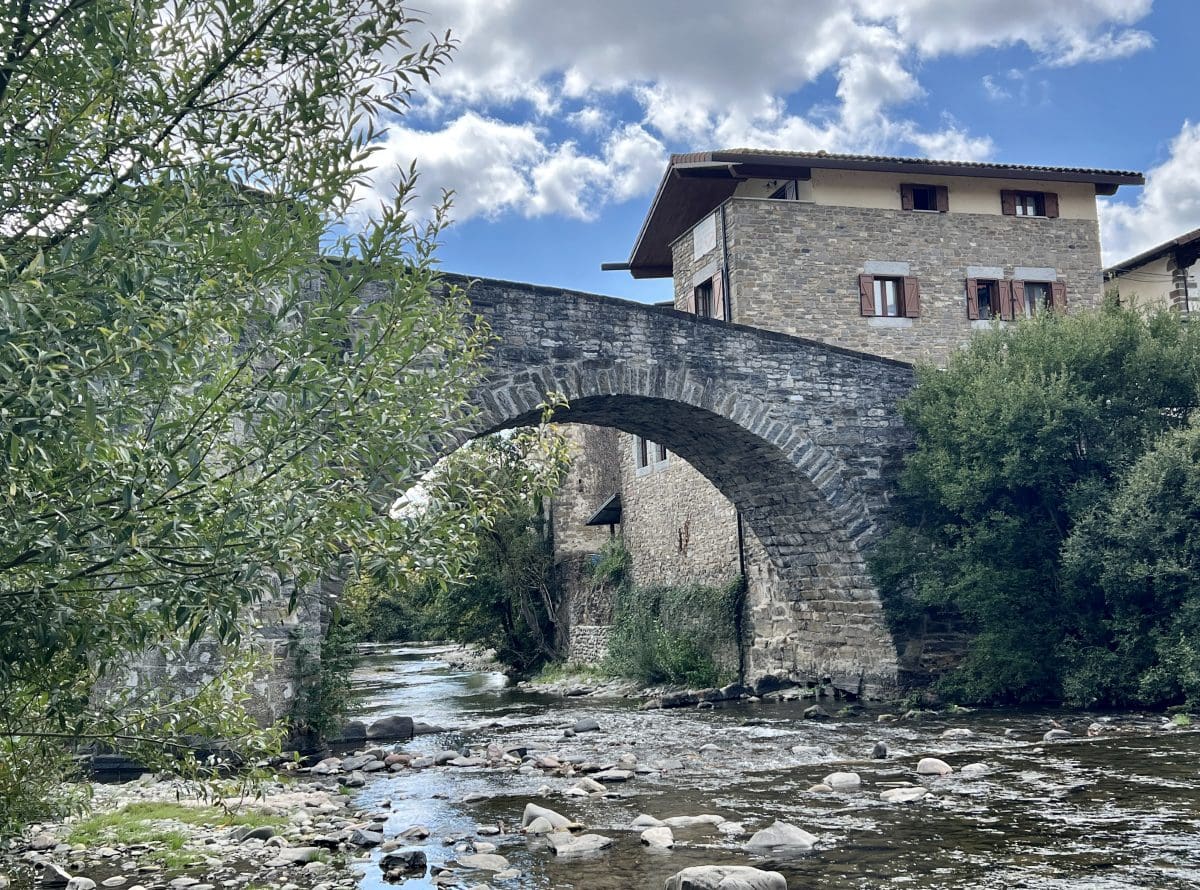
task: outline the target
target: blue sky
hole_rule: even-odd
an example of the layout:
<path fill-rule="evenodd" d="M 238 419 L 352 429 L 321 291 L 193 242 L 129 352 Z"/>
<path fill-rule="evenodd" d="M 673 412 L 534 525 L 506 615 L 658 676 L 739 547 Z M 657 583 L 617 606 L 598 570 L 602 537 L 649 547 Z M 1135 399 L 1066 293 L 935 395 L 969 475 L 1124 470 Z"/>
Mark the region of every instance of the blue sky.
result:
<path fill-rule="evenodd" d="M 454 225 L 445 233 L 439 259 L 448 271 L 548 284 L 645 300 L 670 298 L 670 284 L 599 270 L 600 262 L 626 260 L 670 152 L 739 147 L 840 151 L 1141 170 L 1149 174 L 1146 188 L 1126 188 L 1100 208 L 1105 260 L 1111 263 L 1200 225 L 1200 111 L 1196 97 L 1200 5 L 1188 0 L 764 0 L 743 6 L 723 0 L 627 0 L 574 4 L 542 0 L 423 0 L 427 29 L 454 32 L 461 42 L 455 58 L 402 119 L 394 119 L 379 153 L 374 190 L 387 192 L 396 166 L 417 158 L 421 193 L 431 196 L 448 187 L 455 191 Z"/>

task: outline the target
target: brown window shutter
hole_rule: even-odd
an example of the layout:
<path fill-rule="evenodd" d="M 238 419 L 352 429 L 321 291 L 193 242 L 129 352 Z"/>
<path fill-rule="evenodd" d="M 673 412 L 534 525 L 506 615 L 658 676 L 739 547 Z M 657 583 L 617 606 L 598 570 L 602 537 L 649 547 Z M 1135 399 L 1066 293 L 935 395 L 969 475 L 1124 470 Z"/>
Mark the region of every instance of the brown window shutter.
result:
<path fill-rule="evenodd" d="M 901 206 L 904 211 L 912 211 L 914 208 L 914 203 L 913 186 L 910 184 L 900 184 Z"/>
<path fill-rule="evenodd" d="M 1065 283 L 1056 281 L 1051 283 L 1051 294 L 1052 306 L 1056 311 L 1067 312 L 1067 296 Z"/>
<path fill-rule="evenodd" d="M 712 279 L 712 304 L 711 308 L 712 318 L 725 320 L 724 275 L 723 270 L 718 270 L 714 275 Z"/>
<path fill-rule="evenodd" d="M 860 296 L 860 311 L 862 316 L 875 316 L 874 290 L 874 276 L 863 274 L 858 277 Z"/>
<path fill-rule="evenodd" d="M 976 278 L 967 278 L 966 283 L 967 311 L 968 319 L 973 320 L 979 320 L 978 282 Z"/>
<path fill-rule="evenodd" d="M 1001 190 L 1000 194 L 1002 214 L 1008 216 L 1016 216 L 1016 193 L 1011 190 Z"/>
<path fill-rule="evenodd" d="M 682 310 L 690 314 L 695 314 L 696 308 L 695 290 L 693 289 L 688 292 L 685 298 Z"/>
<path fill-rule="evenodd" d="M 1009 285 L 1010 298 L 1012 318 L 1020 318 L 1024 316 L 1025 298 L 1025 289 L 1023 280 L 1012 280 Z"/>
<path fill-rule="evenodd" d="M 998 283 L 999 297 L 998 295 L 1000 318 L 1003 320 L 1013 320 L 1015 316 L 1014 308 L 1015 304 L 1015 286 L 1021 283 L 1007 280 L 1003 280 Z"/>
<path fill-rule="evenodd" d="M 949 208 L 948 197 L 948 187 L 942 186 L 935 186 L 936 206 L 937 211 L 943 213 L 948 212 Z"/>
<path fill-rule="evenodd" d="M 1045 192 L 1043 195 L 1044 211 L 1047 218 L 1055 218 L 1059 217 L 1059 203 L 1057 193 Z"/>
<path fill-rule="evenodd" d="M 906 276 L 903 280 L 903 303 L 904 317 L 911 318 L 917 318 L 920 314 L 919 278 Z"/>

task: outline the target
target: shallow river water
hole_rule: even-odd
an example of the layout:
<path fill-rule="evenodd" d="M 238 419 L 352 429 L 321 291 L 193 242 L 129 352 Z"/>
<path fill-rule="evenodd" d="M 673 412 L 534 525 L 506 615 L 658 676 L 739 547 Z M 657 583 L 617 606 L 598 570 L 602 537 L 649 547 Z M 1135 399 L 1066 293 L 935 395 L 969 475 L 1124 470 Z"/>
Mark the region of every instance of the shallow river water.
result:
<path fill-rule="evenodd" d="M 986 711 L 882 724 L 875 718 L 896 708 L 869 708 L 859 715 L 818 723 L 801 717 L 812 701 L 725 704 L 713 710 L 640 711 L 636 700 L 556 697 L 513 688 L 497 673 L 454 670 L 438 658 L 446 650 L 430 646 L 371 647 L 357 675 L 361 715 L 404 714 L 452 729 L 405 744 L 405 750 L 428 754 L 448 748 L 525 745 L 530 753 L 609 764 L 629 751 L 646 767 L 675 759 L 675 768 L 642 773 L 602 798 L 566 798 L 560 793 L 579 780 L 501 769 L 444 767 L 404 771 L 369 783 L 358 800 L 369 810 L 391 800 L 388 836 L 420 823 L 433 831 L 424 849 L 432 865 L 452 862 L 456 854 L 439 839 L 499 824 L 503 833 L 486 839 L 520 871 L 522 877 L 493 883 L 496 888 L 661 888 L 666 877 L 690 865 L 742 864 L 778 870 L 793 888 L 1040 888 L 1044 890 L 1200 887 L 1200 731 L 1163 728 L 1159 716 Z M 616 841 L 612 848 L 594 858 L 562 860 L 519 833 L 521 813 L 527 801 L 549 807 Z M 675 829 L 676 847 L 669 851 L 650 850 L 628 826 L 640 812 L 657 817 L 714 813 L 745 825 L 742 835 L 712 829 Z M 814 851 L 780 861 L 744 853 L 749 834 L 776 819 L 793 823 L 821 838 Z M 892 783 L 916 781 L 915 765 L 922 756 L 938 756 L 957 769 L 947 778 L 923 780 L 935 794 L 915 804 L 885 804 L 878 795 Z M 851 793 L 809 793 L 807 788 L 839 770 L 859 772 L 863 787 Z M 603 730 L 565 738 L 562 731 L 583 717 L 595 717 Z M 374 861 L 364 869 L 363 890 L 388 887 Z M 1071 740 L 1042 743 L 1054 718 L 1075 734 Z M 981 762 L 989 770 L 981 778 L 961 778 L 958 767 Z M 971 738 L 951 741 L 939 737 L 949 728 L 970 728 Z M 887 760 L 868 759 L 875 742 L 889 746 Z M 405 881 L 404 890 L 432 887 L 427 878 Z M 1106 731 L 1088 739 L 1086 728 L 1099 719 Z M 474 793 L 489 795 L 481 802 L 462 802 Z M 835 714 L 841 703 L 823 700 L 822 705 Z M 489 881 L 482 871 L 465 885 Z"/>

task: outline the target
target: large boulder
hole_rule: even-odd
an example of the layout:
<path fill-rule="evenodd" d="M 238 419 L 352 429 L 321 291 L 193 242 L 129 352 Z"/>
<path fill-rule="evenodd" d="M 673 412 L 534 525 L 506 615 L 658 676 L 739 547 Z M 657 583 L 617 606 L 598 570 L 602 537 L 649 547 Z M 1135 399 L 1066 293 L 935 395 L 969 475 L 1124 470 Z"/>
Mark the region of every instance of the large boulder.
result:
<path fill-rule="evenodd" d="M 835 791 L 840 790 L 850 790 L 859 788 L 862 783 L 859 774 L 852 772 L 836 772 L 830 774 L 825 777 L 822 784 L 828 786 Z"/>
<path fill-rule="evenodd" d="M 366 738 L 371 739 L 406 740 L 413 738 L 414 734 L 414 722 L 411 717 L 401 716 L 389 716 L 373 722 L 366 730 Z"/>
<path fill-rule="evenodd" d="M 522 827 L 527 828 L 537 819 L 544 819 L 554 830 L 562 830 L 573 824 L 571 820 L 552 810 L 530 803 L 525 807 L 522 819 Z"/>
<path fill-rule="evenodd" d="M 587 855 L 597 853 L 612 846 L 613 839 L 595 834 L 586 834 L 575 836 L 567 832 L 557 832 L 546 836 L 556 856 L 565 857 Z"/>
<path fill-rule="evenodd" d="M 664 890 L 787 890 L 787 883 L 785 878 L 777 872 L 769 872 L 746 866 L 699 866 L 685 869 L 667 879 Z"/>
<path fill-rule="evenodd" d="M 880 797 L 884 802 L 893 803 L 909 803 L 918 801 L 923 799 L 929 794 L 928 790 L 920 786 L 914 787 L 899 787 L 886 790 L 880 793 Z"/>
<path fill-rule="evenodd" d="M 640 838 L 642 843 L 653 848 L 668 849 L 674 846 L 674 840 L 672 830 L 665 826 L 647 828 L 641 833 Z"/>
<path fill-rule="evenodd" d="M 755 833 L 746 844 L 747 848 L 751 850 L 774 850 L 781 849 L 804 850 L 811 850 L 817 841 L 817 837 L 802 829 L 791 824 L 776 820 L 773 824 Z"/>
<path fill-rule="evenodd" d="M 916 771 L 918 775 L 929 776 L 946 776 L 953 773 L 953 768 L 943 761 L 937 758 L 929 757 L 921 759 L 918 763 Z"/>

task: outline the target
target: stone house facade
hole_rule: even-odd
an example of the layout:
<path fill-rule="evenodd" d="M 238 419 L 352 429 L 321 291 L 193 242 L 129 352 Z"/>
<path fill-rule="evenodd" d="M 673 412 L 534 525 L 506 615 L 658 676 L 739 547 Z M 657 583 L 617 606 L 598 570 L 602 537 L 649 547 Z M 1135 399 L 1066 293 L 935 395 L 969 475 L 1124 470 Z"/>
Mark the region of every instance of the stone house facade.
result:
<path fill-rule="evenodd" d="M 941 364 L 978 329 L 1005 325 L 1035 312 L 1097 306 L 1104 293 L 1096 198 L 1144 180 L 1135 172 L 867 157 L 818 153 L 732 150 L 673 155 L 627 262 L 604 265 L 638 277 L 672 277 L 674 286 L 673 309 L 904 361 Z M 634 583 L 723 583 L 741 573 L 746 576 L 749 626 L 762 630 L 772 624 L 770 599 L 761 593 L 773 572 L 761 546 L 739 521 L 737 509 L 691 466 L 666 450 L 625 433 L 614 433 L 596 450 L 583 450 L 572 473 L 587 473 L 589 464 L 619 458 L 619 474 L 607 478 L 621 504 L 620 533 L 632 556 Z M 603 627 L 591 625 L 586 632 L 571 631 L 570 658 L 592 658 L 602 650 Z M 563 522 L 586 521 L 583 506 Z"/>

